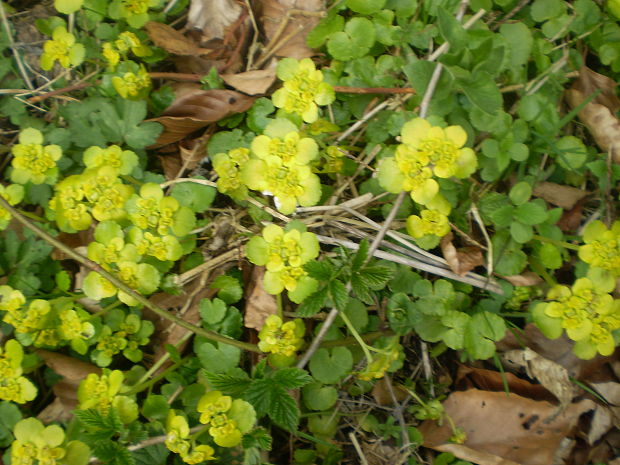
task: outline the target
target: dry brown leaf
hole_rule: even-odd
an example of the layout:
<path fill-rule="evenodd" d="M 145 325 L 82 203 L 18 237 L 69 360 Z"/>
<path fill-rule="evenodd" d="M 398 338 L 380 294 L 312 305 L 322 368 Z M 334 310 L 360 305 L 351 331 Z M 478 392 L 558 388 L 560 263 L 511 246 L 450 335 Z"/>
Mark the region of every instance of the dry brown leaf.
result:
<path fill-rule="evenodd" d="M 209 53 L 213 50 L 201 48 L 192 40 L 170 26 L 162 23 L 150 21 L 144 26 L 148 34 L 155 45 L 174 55 L 187 56 L 197 56 L 203 54 Z"/>
<path fill-rule="evenodd" d="M 385 376 L 376 382 L 373 387 L 371 393 L 376 403 L 383 406 L 394 405 L 394 402 L 388 385 Z M 408 392 L 402 387 L 398 385 L 393 385 L 394 396 L 399 403 L 409 396 Z"/>
<path fill-rule="evenodd" d="M 48 351 L 43 349 L 37 349 L 36 353 L 43 359 L 45 364 L 63 378 L 51 388 L 57 398 L 38 415 L 40 419 L 46 421 L 58 421 L 65 420 L 71 417 L 71 411 L 75 409 L 78 403 L 77 396 L 77 390 L 81 381 L 91 373 L 101 374 L 101 369 L 92 364 L 84 362 L 78 359 L 55 352 Z"/>
<path fill-rule="evenodd" d="M 449 442 L 452 432 L 449 422 L 445 421 L 439 427 L 435 421 L 425 421 L 419 428 L 425 440 L 424 446 L 441 451 L 450 452 L 462 459 L 471 461 L 480 465 L 547 465 L 552 464 L 564 441 L 572 435 L 574 428 L 582 414 L 595 408 L 595 403 L 588 399 L 570 405 L 564 412 L 548 423 L 543 421 L 553 416 L 557 407 L 547 401 L 537 401 L 525 398 L 513 393 L 493 392 L 470 389 L 472 390 L 453 392 L 443 404 L 446 412 L 457 427 L 463 429 L 467 437 L 463 445 Z"/>
<path fill-rule="evenodd" d="M 269 42 L 268 46 L 272 51 L 275 47 L 275 56 L 290 57 L 299 59 L 313 56 L 315 52 L 306 45 L 306 36 L 320 21 L 320 16 L 316 13 L 325 11 L 324 0 L 261 0 L 256 2 L 262 10 L 259 20 L 265 31 L 266 36 Z M 305 10 L 310 14 L 302 14 Z"/>
<path fill-rule="evenodd" d="M 552 204 L 560 207 L 566 210 L 571 210 L 578 201 L 589 195 L 589 192 L 573 187 L 550 182 L 540 182 L 534 186 L 533 193 L 535 196 L 539 197 Z"/>
<path fill-rule="evenodd" d="M 605 152 L 611 152 L 614 163 L 620 163 L 620 122 L 614 113 L 620 106 L 614 90 L 616 83 L 610 79 L 593 71 L 586 67 L 582 67 L 578 79 L 574 82 L 572 87 L 566 91 L 566 99 L 571 107 L 575 108 L 582 104 L 597 89 L 604 91 L 583 107 L 578 114 L 579 118 L 588 128 L 600 149 Z"/>
<path fill-rule="evenodd" d="M 560 409 L 563 410 L 570 404 L 577 391 L 573 383 L 570 381 L 568 371 L 563 367 L 556 363 L 541 356 L 529 348 L 521 350 L 514 350 L 506 352 L 501 356 L 524 368 L 529 377 L 537 380 L 548 390 L 553 393 L 560 403 Z"/>
<path fill-rule="evenodd" d="M 245 327 L 260 330 L 264 324 L 267 317 L 273 314 L 277 314 L 278 305 L 274 296 L 267 293 L 263 286 L 263 278 L 265 271 L 265 267 L 253 267 L 251 272 L 249 281 L 246 285 L 246 303 L 244 315 L 244 323 Z"/>
<path fill-rule="evenodd" d="M 235 22 L 239 17 L 242 11 L 242 7 L 234 0 L 192 0 L 190 6 L 187 23 L 189 28 L 198 29 L 202 31 L 204 36 L 207 40 L 219 38 L 223 38 L 227 28 Z"/>
<path fill-rule="evenodd" d="M 450 233 L 441 239 L 440 245 L 444 258 L 447 262 L 453 272 L 462 276 L 478 266 L 483 266 L 485 263 L 484 258 L 480 249 L 476 247 L 465 247 L 457 249 L 452 243 L 453 238 L 453 234 Z"/>
<path fill-rule="evenodd" d="M 531 272 L 525 272 L 519 275 L 505 276 L 501 277 L 508 281 L 514 286 L 532 286 L 540 284 L 543 282 L 542 278 L 538 274 Z"/>
<path fill-rule="evenodd" d="M 275 81 L 276 77 L 275 68 L 269 68 L 271 69 L 259 70 L 255 70 L 234 74 L 223 74 L 220 76 L 225 83 L 239 91 L 249 95 L 265 94 L 267 91 Z"/>
<path fill-rule="evenodd" d="M 181 97 L 176 99 L 174 103 L 167 109 L 162 116 L 148 120 L 158 122 L 164 126 L 164 130 L 157 140 L 155 146 L 160 146 L 179 141 L 189 134 L 210 124 L 237 113 L 242 113 L 251 107 L 254 99 L 234 91 L 228 90 L 214 89 L 216 90 L 194 90 L 187 92 Z"/>

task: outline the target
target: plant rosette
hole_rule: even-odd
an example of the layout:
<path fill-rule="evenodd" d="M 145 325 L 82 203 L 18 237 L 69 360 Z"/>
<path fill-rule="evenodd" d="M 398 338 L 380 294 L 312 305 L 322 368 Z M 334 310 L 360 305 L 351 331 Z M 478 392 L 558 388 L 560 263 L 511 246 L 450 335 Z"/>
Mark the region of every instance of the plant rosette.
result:
<path fill-rule="evenodd" d="M 318 256 L 320 248 L 316 236 L 312 233 L 292 228 L 286 231 L 277 225 L 271 224 L 264 228 L 261 236 L 255 236 L 251 238 L 246 248 L 246 255 L 251 262 L 260 266 L 267 266 L 263 282 L 265 290 L 271 294 L 280 294 L 285 288 L 288 292 L 289 298 L 294 302 L 299 303 L 317 289 L 318 284 L 316 280 L 310 277 L 304 269 L 303 265 Z"/>
<path fill-rule="evenodd" d="M 62 156 L 62 151 L 60 146 L 54 144 L 43 146 L 44 139 L 43 135 L 39 130 L 32 128 L 27 128 L 20 131 L 19 138 L 19 143 L 14 145 L 11 150 L 14 157 L 11 164 L 13 168 L 10 175 L 12 181 L 16 183 L 23 184 L 30 182 L 34 184 L 55 184 L 58 176 L 57 162 Z"/>
<path fill-rule="evenodd" d="M 582 359 L 591 359 L 598 353 L 605 356 L 610 355 L 615 349 L 614 331 L 620 328 L 620 300 L 615 300 L 609 293 L 614 289 L 614 284 L 600 280 L 592 280 L 588 278 L 581 278 L 575 281 L 571 288 L 561 285 L 554 286 L 547 294 L 547 302 L 537 303 L 532 310 L 532 314 L 534 321 L 546 337 L 554 339 L 560 336 L 564 329 L 569 338 L 575 342 L 573 352 Z"/>

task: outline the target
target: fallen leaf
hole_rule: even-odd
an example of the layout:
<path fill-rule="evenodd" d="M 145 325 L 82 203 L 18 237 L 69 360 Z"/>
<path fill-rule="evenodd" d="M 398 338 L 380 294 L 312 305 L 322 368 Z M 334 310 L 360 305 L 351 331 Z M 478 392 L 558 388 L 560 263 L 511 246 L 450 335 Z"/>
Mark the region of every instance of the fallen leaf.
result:
<path fill-rule="evenodd" d="M 262 13 L 259 19 L 269 43 L 268 48 L 273 51 L 276 56 L 285 57 L 290 57 L 299 59 L 314 56 L 315 52 L 306 45 L 306 36 L 318 23 L 321 18 L 320 13 L 325 9 L 323 0 L 262 0 L 254 2 L 261 7 Z"/>
<path fill-rule="evenodd" d="M 179 141 L 189 134 L 210 124 L 221 120 L 233 114 L 244 112 L 251 107 L 254 99 L 234 91 L 217 89 L 213 90 L 203 90 L 195 89 L 178 98 L 165 111 L 162 116 L 148 120 L 158 122 L 164 126 L 164 130 L 157 140 L 155 147 Z"/>
<path fill-rule="evenodd" d="M 601 93 L 581 109 L 578 114 L 580 120 L 586 125 L 600 149 L 605 152 L 610 152 L 615 163 L 620 163 L 620 122 L 614 112 L 620 107 L 620 103 L 615 96 L 615 90 L 616 82 L 585 67 L 581 67 L 579 77 L 565 93 L 567 101 L 572 108 L 580 106 L 596 89 L 602 89 Z"/>
<path fill-rule="evenodd" d="M 564 232 L 574 232 L 578 230 L 581 225 L 583 218 L 583 212 L 585 200 L 581 200 L 571 209 L 563 213 L 561 219 L 555 224 Z"/>
<path fill-rule="evenodd" d="M 483 255 L 480 249 L 476 247 L 465 247 L 457 249 L 452 243 L 453 238 L 453 234 L 450 233 L 441 239 L 440 245 L 444 258 L 447 262 L 453 272 L 461 276 L 465 275 L 465 274 L 478 266 L 483 266 L 485 263 Z"/>
<path fill-rule="evenodd" d="M 267 91 L 276 80 L 275 68 L 269 68 L 271 69 L 259 70 L 255 70 L 234 74 L 222 74 L 220 76 L 225 83 L 239 91 L 249 95 L 265 94 Z"/>
<path fill-rule="evenodd" d="M 514 350 L 503 353 L 503 357 L 524 368 L 529 377 L 537 380 L 559 400 L 560 404 L 560 410 L 564 410 L 571 402 L 577 391 L 573 383 L 570 381 L 568 372 L 565 368 L 558 364 L 541 356 L 527 347 L 522 350 Z"/>
<path fill-rule="evenodd" d="M 560 207 L 566 210 L 571 210 L 577 202 L 590 194 L 589 192 L 573 187 L 550 182 L 540 182 L 534 186 L 533 193 L 535 196 L 539 197 L 552 204 Z"/>
<path fill-rule="evenodd" d="M 180 32 L 168 25 L 161 23 L 150 21 L 145 26 L 147 33 L 155 45 L 174 55 L 189 56 L 196 56 L 212 52 L 212 50 L 199 47 L 194 41 L 184 35 Z"/>
<path fill-rule="evenodd" d="M 258 330 L 262 328 L 267 317 L 273 314 L 277 314 L 278 308 L 275 296 L 267 293 L 263 286 L 263 278 L 266 268 L 254 266 L 251 271 L 249 281 L 246 285 L 247 290 L 245 297 L 246 303 L 244 315 L 244 327 L 251 328 Z"/>
<path fill-rule="evenodd" d="M 187 23 L 188 28 L 201 30 L 207 40 L 219 38 L 223 38 L 227 28 L 235 22 L 239 17 L 243 9 L 235 0 L 192 0 L 189 9 Z"/>
<path fill-rule="evenodd" d="M 43 349 L 37 349 L 36 352 L 43 360 L 45 364 L 63 378 L 51 388 L 56 397 L 53 402 L 39 413 L 38 418 L 46 422 L 55 421 L 63 421 L 69 419 L 72 415 L 72 411 L 78 406 L 77 394 L 77 390 L 81 381 L 91 373 L 101 374 L 101 369 L 95 365 L 55 352 L 48 351 Z"/>
<path fill-rule="evenodd" d="M 525 272 L 519 275 L 502 276 L 502 278 L 508 281 L 514 286 L 531 286 L 538 285 L 543 283 L 543 279 L 537 274 L 532 272 Z"/>
<path fill-rule="evenodd" d="M 453 433 L 449 422 L 445 421 L 439 427 L 435 421 L 425 421 L 419 428 L 425 440 L 424 446 L 443 452 L 450 452 L 461 459 L 471 461 L 480 465 L 548 465 L 553 463 L 563 443 L 573 434 L 573 430 L 582 414 L 595 408 L 595 403 L 588 399 L 569 405 L 567 409 L 547 424 L 544 420 L 551 417 L 558 407 L 548 402 L 531 400 L 513 393 L 493 392 L 470 389 L 471 390 L 453 392 L 443 404 L 446 412 L 457 427 L 461 428 L 467 435 L 464 444 L 455 444 L 448 441 Z"/>
<path fill-rule="evenodd" d="M 371 393 L 376 403 L 383 406 L 394 405 L 394 401 L 391 394 L 385 376 L 376 382 L 373 387 Z M 402 387 L 398 385 L 393 385 L 394 396 L 399 403 L 409 396 L 408 392 Z"/>

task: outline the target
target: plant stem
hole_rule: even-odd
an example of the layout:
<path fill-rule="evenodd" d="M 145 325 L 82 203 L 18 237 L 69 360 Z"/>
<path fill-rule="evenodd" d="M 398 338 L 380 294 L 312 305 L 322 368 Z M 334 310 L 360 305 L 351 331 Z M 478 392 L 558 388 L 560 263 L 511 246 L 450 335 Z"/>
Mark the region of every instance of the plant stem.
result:
<path fill-rule="evenodd" d="M 237 347 L 241 349 L 253 352 L 260 353 L 260 351 L 256 345 L 232 339 L 212 331 L 206 330 L 190 323 L 174 315 L 155 304 L 123 282 L 116 276 L 105 270 L 98 264 L 92 261 L 83 255 L 78 253 L 31 222 L 7 202 L 7 200 L 0 196 L 0 207 L 5 209 L 19 222 L 38 236 L 58 249 L 90 270 L 99 274 L 120 290 L 128 294 L 140 303 L 159 316 L 210 340 L 223 343 Z"/>
<path fill-rule="evenodd" d="M 557 240 L 543 236 L 537 235 L 533 235 L 533 238 L 541 242 L 549 243 L 557 246 L 571 250 L 578 251 L 581 247 L 578 245 L 569 243 L 569 242 Z"/>

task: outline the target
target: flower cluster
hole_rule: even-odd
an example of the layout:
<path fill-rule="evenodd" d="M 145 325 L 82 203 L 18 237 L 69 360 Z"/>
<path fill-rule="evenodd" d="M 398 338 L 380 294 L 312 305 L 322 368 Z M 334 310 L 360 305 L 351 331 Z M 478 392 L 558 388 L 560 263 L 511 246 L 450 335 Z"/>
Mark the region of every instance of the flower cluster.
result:
<path fill-rule="evenodd" d="M 186 463 L 191 464 L 195 464 L 210 460 L 215 460 L 214 453 L 214 449 L 208 445 L 196 445 L 195 442 L 189 439 L 190 433 L 189 427 L 186 418 L 180 415 L 176 415 L 174 410 L 170 410 L 166 422 L 166 436 L 165 445 L 171 451 L 180 455 L 181 459 Z"/>
<path fill-rule="evenodd" d="M 251 262 L 260 266 L 266 266 L 266 270 L 263 283 L 266 291 L 271 294 L 280 294 L 285 288 L 291 300 L 297 303 L 301 302 L 304 298 L 316 290 L 317 282 L 309 276 L 303 268 L 304 264 L 316 258 L 319 252 L 319 245 L 316 236 L 312 233 L 297 229 L 291 229 L 287 231 L 276 225 L 270 224 L 263 229 L 262 236 L 255 236 L 251 238 L 246 248 L 246 255 Z"/>
<path fill-rule="evenodd" d="M 60 446 L 64 442 L 65 434 L 61 427 L 57 425 L 52 425 L 45 427 L 37 418 L 28 418 L 18 422 L 14 428 L 15 441 L 12 443 L 11 452 L 11 464 L 28 465 L 35 463 L 37 459 L 40 464 L 51 465 L 55 465 L 57 461 L 65 456 L 66 450 Z"/>
<path fill-rule="evenodd" d="M 258 335 L 259 339 L 258 347 L 262 351 L 269 354 L 269 360 L 272 365 L 280 367 L 291 365 L 294 361 L 296 352 L 302 347 L 305 328 L 303 322 L 299 319 L 285 322 L 277 315 L 270 315 L 266 320 Z"/>
<path fill-rule="evenodd" d="M 139 100 L 146 97 L 150 91 L 152 86 L 151 78 L 143 65 L 139 65 L 131 61 L 127 61 L 120 64 L 117 69 L 117 74 L 111 78 L 111 84 L 116 91 L 122 98 L 130 100 Z"/>
<path fill-rule="evenodd" d="M 55 194 L 49 202 L 49 208 L 55 216 L 56 222 L 61 230 L 67 232 L 73 232 L 87 229 L 91 226 L 93 218 L 99 221 L 112 220 L 123 220 L 126 216 L 125 203 L 134 192 L 132 187 L 123 183 L 119 177 L 119 172 L 112 166 L 106 165 L 86 170 L 81 174 L 69 176 L 55 185 Z"/>
<path fill-rule="evenodd" d="M 67 31 L 64 26 L 57 26 L 52 33 L 52 39 L 45 42 L 43 47 L 43 52 L 40 58 L 40 64 L 42 69 L 47 71 L 52 69 L 56 60 L 63 68 L 69 68 L 81 64 L 84 59 L 85 49 L 83 45 L 76 42 L 75 36 Z"/>
<path fill-rule="evenodd" d="M 431 234 L 438 237 L 438 233 L 446 234 L 449 230 L 443 225 L 446 220 L 441 217 L 449 214 L 450 207 L 439 191 L 439 185 L 435 178 L 466 178 L 476 170 L 477 160 L 473 150 L 464 146 L 467 136 L 464 130 L 459 126 L 449 126 L 445 128 L 433 126 L 424 118 L 416 118 L 404 124 L 401 133 L 401 143 L 397 146 L 394 156 L 383 158 L 378 164 L 378 179 L 381 186 L 389 192 L 396 193 L 407 191 L 415 202 L 437 212 L 423 214 L 410 222 L 409 232 L 418 239 Z M 443 207 L 437 209 L 438 204 Z"/>
<path fill-rule="evenodd" d="M 392 372 L 398 370 L 402 365 L 404 358 L 403 346 L 398 342 L 398 338 L 389 338 L 391 339 L 381 341 L 377 344 L 382 348 L 366 366 L 363 371 L 357 373 L 357 377 L 362 380 L 368 381 L 383 378 L 386 372 Z"/>
<path fill-rule="evenodd" d="M 18 403 L 24 403 L 32 400 L 36 397 L 37 389 L 26 377 L 22 376 L 23 371 L 21 366 L 23 358 L 23 349 L 19 342 L 13 339 L 6 342 L 3 349 L 0 349 L 0 399 Z"/>
<path fill-rule="evenodd" d="M 220 391 L 211 391 L 202 396 L 199 401 L 197 406 L 197 410 L 200 414 L 199 422 L 209 427 L 208 431 L 216 444 L 222 447 L 234 447 L 240 444 L 243 434 L 248 432 L 253 428 L 256 421 L 256 414 L 252 405 L 245 401 L 240 399 L 232 399 L 231 397 L 223 395 Z"/>
<path fill-rule="evenodd" d="M 135 401 L 130 397 L 119 394 L 123 383 L 124 377 L 123 373 L 119 370 L 110 371 L 104 369 L 103 374 L 99 375 L 92 373 L 80 382 L 77 395 L 79 403 L 78 409 L 96 409 L 104 415 L 108 414 L 111 408 L 116 409 L 120 419 L 125 425 L 131 422 L 138 418 L 138 407 Z"/>
<path fill-rule="evenodd" d="M 147 320 L 142 320 L 135 314 L 131 313 L 127 315 L 121 309 L 113 309 L 105 316 L 105 323 L 100 332 L 97 344 L 91 354 L 91 359 L 99 366 L 105 367 L 111 364 L 113 356 L 122 352 L 125 358 L 135 363 L 142 360 L 143 354 L 140 347 L 148 344 L 149 338 L 154 331 L 154 327 L 153 323 Z"/>
<path fill-rule="evenodd" d="M 34 184 L 53 184 L 57 181 L 58 171 L 56 162 L 62 157 L 62 151 L 59 145 L 49 145 L 43 146 L 44 139 L 42 134 L 39 130 L 32 128 L 27 128 L 20 131 L 19 138 L 19 143 L 14 145 L 11 150 L 14 157 L 12 161 L 12 165 L 11 180 L 16 183 L 23 184 L 30 182 Z"/>
<path fill-rule="evenodd" d="M 115 41 L 109 42 L 105 42 L 102 46 L 102 54 L 108 63 L 108 67 L 113 71 L 121 60 L 121 59 L 125 60 L 131 51 L 136 57 L 146 57 L 152 55 L 152 50 L 147 46 L 143 44 L 140 40 L 133 32 L 126 31 L 121 33 Z"/>
<path fill-rule="evenodd" d="M 24 189 L 22 185 L 16 184 L 12 184 L 6 187 L 0 184 L 0 195 L 12 206 L 17 204 L 21 202 L 24 196 Z M 6 229 L 9 224 L 11 220 L 11 214 L 4 208 L 0 207 L 0 231 Z"/>
<path fill-rule="evenodd" d="M 561 285 L 554 286 L 547 294 L 547 302 L 538 303 L 533 309 L 534 320 L 546 336 L 552 338 L 558 338 L 564 329 L 569 338 L 575 341 L 574 352 L 579 358 L 590 359 L 598 353 L 602 355 L 610 355 L 615 350 L 615 342 L 612 332 L 620 328 L 620 300 L 616 300 L 609 294 L 615 286 L 615 281 L 592 280 L 586 277 L 578 279 L 571 288 Z"/>
<path fill-rule="evenodd" d="M 247 187 L 242 181 L 240 176 L 241 168 L 250 160 L 250 150 L 246 148 L 238 148 L 229 151 L 228 153 L 219 153 L 214 155 L 211 160 L 214 169 L 218 175 L 217 186 L 218 191 L 228 195 L 236 200 L 242 200 L 246 198 L 248 191 Z"/>
<path fill-rule="evenodd" d="M 591 268 L 603 270 L 615 278 L 620 277 L 620 221 L 615 221 L 609 230 L 602 222 L 597 220 L 590 223 L 585 227 L 583 234 L 583 238 L 585 245 L 581 246 L 578 253 L 580 259 L 589 264 Z"/>
<path fill-rule="evenodd" d="M 312 123 L 318 119 L 318 105 L 328 105 L 334 101 L 335 95 L 332 86 L 324 82 L 322 72 L 316 69 L 313 61 L 309 58 L 305 58 L 299 61 L 292 58 L 284 58 L 278 64 L 276 72 L 279 79 L 283 80 L 283 86 L 275 92 L 272 97 L 273 104 L 287 112 L 300 115 L 305 122 Z"/>
<path fill-rule="evenodd" d="M 87 169 L 93 169 L 105 166 L 110 166 L 116 171 L 118 175 L 129 175 L 138 164 L 138 157 L 133 151 L 121 149 L 118 145 L 112 145 L 106 148 L 102 148 L 97 146 L 92 146 L 85 150 L 83 154 L 83 161 Z"/>
<path fill-rule="evenodd" d="M 0 288 L 0 310 L 5 312 L 3 321 L 13 326 L 21 341 L 28 345 L 32 344 L 36 347 L 42 347 L 55 348 L 68 345 L 77 352 L 83 354 L 88 350 L 89 343 L 95 332 L 94 327 L 89 321 L 90 315 L 72 300 L 66 297 L 62 297 L 50 300 L 35 299 L 26 304 L 26 299 L 20 291 L 14 289 L 3 284 Z"/>
<path fill-rule="evenodd" d="M 113 0 L 109 5 L 108 10 L 109 16 L 113 19 L 125 19 L 131 27 L 138 29 L 145 25 L 149 20 L 149 14 L 148 12 L 150 8 L 155 8 L 161 5 L 162 1 L 160 0 Z"/>

